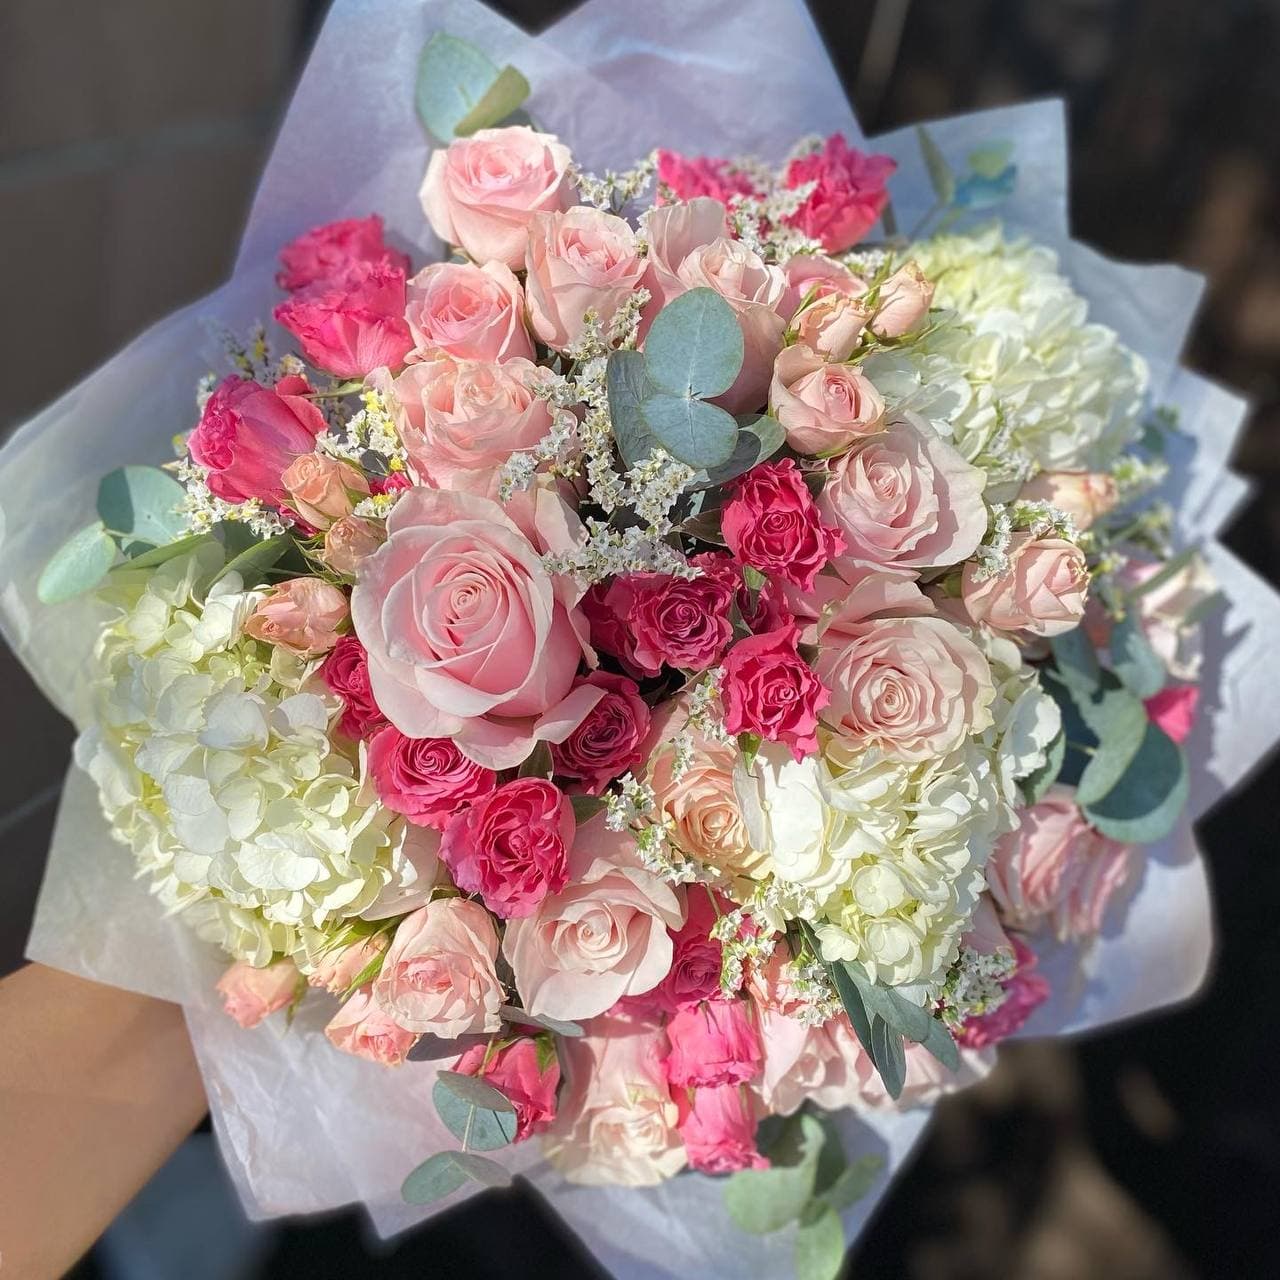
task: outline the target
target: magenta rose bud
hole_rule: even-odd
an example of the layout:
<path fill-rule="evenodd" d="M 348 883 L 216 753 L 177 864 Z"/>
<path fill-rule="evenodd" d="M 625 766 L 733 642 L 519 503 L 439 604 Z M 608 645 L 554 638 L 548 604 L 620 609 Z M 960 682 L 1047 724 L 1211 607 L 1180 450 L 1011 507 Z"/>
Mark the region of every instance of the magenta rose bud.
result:
<path fill-rule="evenodd" d="M 407 272 L 410 265 L 409 257 L 386 247 L 383 237 L 383 220 L 377 214 L 361 219 L 346 219 L 314 227 L 287 245 L 280 253 L 281 269 L 276 278 L 279 288 L 291 292 L 343 278 L 358 264 L 365 262 L 387 264 Z"/>
<path fill-rule="evenodd" d="M 209 471 L 207 481 L 210 492 L 228 502 L 239 503 L 256 497 L 277 506 L 290 498 L 281 477 L 297 457 L 314 451 L 316 436 L 327 428 L 324 415 L 306 395 L 310 388 L 302 377 L 284 377 L 272 389 L 231 374 L 218 385 L 206 404 L 199 424 L 187 439 L 191 459 Z"/>
<path fill-rule="evenodd" d="M 603 644 L 619 644 L 618 658 L 634 673 L 651 676 L 659 674 L 664 664 L 687 671 L 704 670 L 717 662 L 732 638 L 731 608 L 736 590 L 723 576 L 705 574 L 691 580 L 658 573 L 636 573 L 615 580 L 604 595 L 602 605 L 617 623 L 601 627 Z M 598 628 L 593 620 L 593 637 Z M 600 609 L 599 599 L 593 609 Z"/>
<path fill-rule="evenodd" d="M 405 816 L 411 823 L 443 830 L 453 816 L 465 807 L 493 791 L 496 785 L 497 774 L 471 761 L 461 753 L 454 742 L 447 738 L 409 738 L 392 725 L 385 725 L 374 733 L 369 743 L 368 767 L 380 799 L 386 807 Z"/>
<path fill-rule="evenodd" d="M 386 722 L 376 702 L 370 685 L 366 653 L 358 637 L 349 634 L 340 637 L 320 668 L 319 675 L 331 691 L 342 699 L 344 706 L 338 729 L 347 737 L 358 740 L 366 737 Z"/>
<path fill-rule="evenodd" d="M 762 1064 L 762 1052 L 759 1034 L 746 1001 L 714 999 L 680 1009 L 666 1026 L 671 1049 L 663 1064 L 672 1087 L 699 1087 L 746 1083 L 758 1074 Z"/>
<path fill-rule="evenodd" d="M 724 674 L 720 687 L 724 708 L 724 726 L 732 735 L 746 732 L 787 745 L 797 760 L 818 750 L 817 736 L 818 712 L 830 702 L 830 693 L 797 651 L 798 629 L 792 624 L 778 630 L 745 638 L 732 647 L 722 663 Z"/>
<path fill-rule="evenodd" d="M 785 220 L 788 224 L 821 243 L 827 253 L 840 253 L 856 245 L 875 224 L 887 202 L 886 181 L 896 169 L 896 162 L 887 155 L 869 154 L 850 147 L 840 135 L 834 134 L 827 139 L 822 149 L 792 160 L 786 169 L 785 184 L 790 190 L 816 181 L 816 186 L 800 207 Z"/>
<path fill-rule="evenodd" d="M 598 794 L 615 778 L 635 768 L 644 758 L 642 744 L 650 724 L 650 714 L 634 680 L 597 670 L 579 684 L 602 690 L 599 699 L 574 731 L 563 742 L 550 745 L 555 775 L 580 783 L 589 794 Z"/>
<path fill-rule="evenodd" d="M 1190 735 L 1194 726 L 1200 691 L 1198 685 L 1169 685 L 1144 702 L 1149 720 L 1176 743 L 1182 744 Z"/>
<path fill-rule="evenodd" d="M 255 1027 L 271 1014 L 289 1005 L 300 989 L 300 976 L 293 960 L 281 959 L 263 967 L 256 967 L 245 961 L 239 961 L 229 967 L 216 984 L 216 989 L 223 998 L 225 1012 L 244 1028 Z"/>
<path fill-rule="evenodd" d="M 488 1045 L 476 1044 L 460 1057 L 453 1069 L 460 1074 L 479 1077 L 502 1093 L 516 1109 L 516 1142 L 521 1141 L 548 1128 L 556 1116 L 556 1097 L 561 1075 L 558 1058 L 549 1037 L 523 1036 L 493 1052 Z"/>
<path fill-rule="evenodd" d="M 732 495 L 722 511 L 721 531 L 729 548 L 740 561 L 771 577 L 778 577 L 809 593 L 819 572 L 831 558 L 844 550 L 844 538 L 837 530 L 822 523 L 820 513 L 793 459 L 756 466 L 731 485 Z"/>
<path fill-rule="evenodd" d="M 675 1093 L 678 1112 L 677 1126 L 684 1143 L 690 1168 L 709 1174 L 726 1174 L 745 1169 L 762 1169 L 770 1167 L 768 1159 L 759 1153 L 756 1142 L 757 1124 L 749 1094 L 739 1085 L 728 1084 Z"/>
<path fill-rule="evenodd" d="M 567 797 L 552 783 L 538 778 L 518 778 L 501 786 L 452 818 L 445 829 L 439 853 L 458 887 L 467 893 L 478 893 L 492 912 L 506 919 L 529 916 L 547 895 L 557 893 L 568 880 L 567 852 L 573 840 L 575 825 L 572 807 Z"/>

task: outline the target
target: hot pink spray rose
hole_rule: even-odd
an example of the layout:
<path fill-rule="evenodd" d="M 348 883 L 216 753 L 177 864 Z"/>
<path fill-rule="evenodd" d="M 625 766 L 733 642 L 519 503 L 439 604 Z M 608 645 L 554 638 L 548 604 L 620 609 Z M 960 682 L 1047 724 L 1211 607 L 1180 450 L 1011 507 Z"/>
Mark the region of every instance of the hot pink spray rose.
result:
<path fill-rule="evenodd" d="M 454 814 L 493 791 L 496 785 L 496 774 L 466 758 L 449 738 L 408 738 L 392 725 L 386 725 L 375 732 L 369 742 L 368 767 L 380 799 L 388 809 L 403 814 L 410 822 L 443 830 Z"/>
<path fill-rule="evenodd" d="M 508 919 L 529 916 L 546 896 L 562 890 L 568 877 L 568 849 L 574 840 L 575 820 L 569 800 L 555 785 L 541 778 L 519 778 L 503 784 L 449 820 L 439 853 L 460 890 L 480 895 L 491 912 Z"/>
<path fill-rule="evenodd" d="M 292 292 L 345 278 L 356 264 L 367 262 L 389 265 L 407 272 L 410 264 L 407 256 L 386 247 L 383 237 L 383 221 L 377 214 L 361 219 L 346 219 L 314 227 L 287 245 L 280 253 L 281 269 L 276 278 L 279 288 Z"/>
<path fill-rule="evenodd" d="M 370 688 L 366 655 L 363 646 L 355 635 L 344 635 L 339 638 L 320 668 L 319 675 L 331 691 L 342 699 L 344 707 L 339 726 L 341 733 L 356 740 L 366 737 L 375 729 L 386 723 Z"/>
<path fill-rule="evenodd" d="M 299 992 L 300 976 L 292 960 L 282 958 L 264 967 L 256 967 L 245 961 L 239 961 L 229 967 L 216 984 L 216 988 L 223 998 L 225 1012 L 244 1028 L 255 1027 L 271 1014 L 287 1006 Z"/>
<path fill-rule="evenodd" d="M 708 197 L 728 206 L 738 197 L 762 194 L 753 178 L 745 171 L 734 166 L 731 160 L 712 157 L 687 157 L 673 151 L 662 149 L 657 152 L 658 204 L 667 199 L 664 187 L 675 200 L 686 201 L 699 197 Z"/>
<path fill-rule="evenodd" d="M 325 1027 L 325 1035 L 336 1048 L 384 1066 L 397 1066 L 402 1064 L 419 1035 L 400 1026 L 380 1008 L 372 998 L 371 989 L 366 986 L 352 994 Z"/>
<path fill-rule="evenodd" d="M 839 452 L 861 438 L 874 435 L 883 428 L 884 402 L 872 383 L 857 366 L 830 362 L 820 353 L 802 344 L 785 347 L 775 362 L 769 394 L 770 407 L 785 431 L 788 444 L 797 452 L 820 457 Z"/>
<path fill-rule="evenodd" d="M 615 778 L 635 768 L 644 758 L 642 746 L 650 724 L 649 708 L 640 696 L 638 686 L 630 678 L 597 670 L 579 683 L 599 691 L 599 699 L 564 742 L 551 745 L 551 752 L 555 775 L 580 784 L 590 794 L 598 794 Z"/>
<path fill-rule="evenodd" d="M 337 629 L 348 618 L 348 600 L 340 589 L 318 578 L 305 577 L 286 580 L 276 585 L 268 596 L 260 602 L 245 624 L 245 632 L 255 638 L 305 656 L 314 656 L 331 651 L 339 638 Z"/>
<path fill-rule="evenodd" d="M 289 500 L 282 476 L 296 457 L 314 451 L 316 436 L 327 428 L 324 415 L 306 395 L 310 388 L 304 378 L 287 376 L 270 389 L 232 374 L 221 382 L 207 402 L 200 422 L 188 439 L 188 449 L 193 461 L 209 470 L 208 487 L 218 497 L 237 504 L 256 497 L 277 506 Z"/>
<path fill-rule="evenodd" d="M 1175 742 L 1180 744 L 1186 741 L 1194 727 L 1201 689 L 1195 685 L 1169 685 L 1144 702 L 1149 719 Z"/>
<path fill-rule="evenodd" d="M 669 1014 L 721 995 L 722 944 L 711 935 L 719 917 L 709 889 L 695 885 L 687 893 L 687 917 L 683 926 L 672 934 L 673 956 L 669 972 L 659 985 L 643 995 L 626 999 L 620 1007 L 633 1008 L 649 1015 Z"/>
<path fill-rule="evenodd" d="M 725 1174 L 744 1169 L 769 1168 L 769 1160 L 759 1153 L 756 1141 L 757 1123 L 751 1097 L 741 1085 L 726 1084 L 676 1092 L 675 1097 L 679 1111 L 678 1128 L 685 1145 L 690 1167 L 709 1174 Z"/>
<path fill-rule="evenodd" d="M 459 1058 L 453 1069 L 461 1074 L 479 1077 L 502 1093 L 515 1108 L 516 1126 L 515 1141 L 522 1141 L 547 1129 L 556 1117 L 556 1097 L 561 1075 L 554 1045 L 545 1057 L 541 1045 L 550 1043 L 550 1037 L 522 1036 L 494 1050 L 483 1044 L 474 1045 Z"/>
<path fill-rule="evenodd" d="M 720 685 L 726 731 L 732 734 L 749 733 L 788 745 L 797 760 L 818 750 L 817 729 L 819 711 L 828 704 L 831 695 L 797 651 L 798 632 L 794 622 L 778 630 L 741 639 L 731 649 L 722 663 L 723 675 Z"/>
<path fill-rule="evenodd" d="M 518 280 L 504 264 L 491 261 L 479 266 L 468 263 L 441 262 L 428 266 L 408 282 L 406 318 L 414 343 L 411 361 L 442 351 L 459 359 L 498 362 L 516 357 L 533 360 L 534 346 L 524 323 L 524 293 Z"/>
<path fill-rule="evenodd" d="M 980 578 L 976 563 L 966 564 L 962 580 L 962 597 L 966 610 L 975 621 L 1005 632 L 1024 631 L 1037 637 L 1053 637 L 1074 629 L 1083 619 L 1089 583 L 1089 574 L 1084 554 L 1076 544 L 1059 538 L 1034 538 L 1028 531 L 1013 534 L 1008 550 L 1010 565 L 1008 572 Z"/>
<path fill-rule="evenodd" d="M 666 1031 L 672 1048 L 663 1063 L 672 1087 L 700 1087 L 745 1083 L 760 1072 L 762 1057 L 759 1034 L 749 1002 L 739 999 L 712 999 L 679 1010 L 668 1022 Z"/>
<path fill-rule="evenodd" d="M 839 253 L 856 245 L 874 225 L 887 203 L 886 180 L 896 169 L 896 161 L 885 155 L 869 154 L 850 147 L 839 134 L 828 137 L 822 149 L 791 161 L 785 175 L 786 187 L 793 189 L 815 181 L 817 185 L 797 211 L 785 220 L 810 238 L 820 240 L 826 253 Z"/>
<path fill-rule="evenodd" d="M 1029 947 L 1015 935 L 1010 939 L 1016 957 L 1016 966 L 1012 975 L 1001 984 L 1005 990 L 1004 1000 L 991 1012 L 968 1018 L 955 1035 L 956 1042 L 963 1048 L 982 1049 L 998 1043 L 1016 1032 L 1025 1024 L 1032 1014 L 1049 996 L 1051 989 L 1047 980 L 1035 971 L 1037 957 Z"/>

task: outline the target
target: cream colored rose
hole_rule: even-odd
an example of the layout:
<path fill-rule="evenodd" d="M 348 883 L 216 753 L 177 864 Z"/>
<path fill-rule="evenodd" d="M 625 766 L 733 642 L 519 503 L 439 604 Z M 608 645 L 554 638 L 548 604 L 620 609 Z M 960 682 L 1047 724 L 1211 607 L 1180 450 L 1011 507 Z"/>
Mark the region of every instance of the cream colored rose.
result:
<path fill-rule="evenodd" d="M 783 349 L 775 361 L 769 395 L 770 408 L 786 432 L 787 442 L 796 452 L 817 456 L 837 454 L 862 437 L 873 435 L 882 429 L 885 407 L 878 391 L 858 366 L 829 362 L 806 346 L 796 345 Z"/>
<path fill-rule="evenodd" d="M 1058 538 L 1035 538 L 1029 532 L 1014 533 L 1007 551 L 1010 563 L 1006 573 L 980 578 L 976 563 L 966 565 L 962 580 L 962 600 L 969 615 L 974 621 L 1004 632 L 1022 631 L 1038 637 L 1053 637 L 1074 629 L 1083 619 L 1090 577 L 1084 554 L 1075 543 Z"/>
<path fill-rule="evenodd" d="M 1020 501 L 1044 501 L 1072 518 L 1078 530 L 1086 530 L 1099 518 L 1114 508 L 1118 500 L 1117 486 L 1113 477 L 1105 473 L 1054 471 L 1042 471 L 1024 485 L 1019 494 Z"/>

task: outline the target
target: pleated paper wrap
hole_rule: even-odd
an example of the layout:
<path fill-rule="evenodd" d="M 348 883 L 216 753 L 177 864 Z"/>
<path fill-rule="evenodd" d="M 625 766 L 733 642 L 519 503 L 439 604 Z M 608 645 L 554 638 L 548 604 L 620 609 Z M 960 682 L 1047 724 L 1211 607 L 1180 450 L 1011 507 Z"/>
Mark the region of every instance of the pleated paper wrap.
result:
<path fill-rule="evenodd" d="M 412 104 L 417 55 L 431 33 L 447 29 L 522 70 L 533 86 L 529 109 L 542 127 L 561 135 L 586 169 L 623 168 L 658 145 L 696 154 L 782 156 L 800 136 L 837 131 L 862 138 L 809 16 L 798 0 L 591 0 L 539 37 L 529 37 L 474 0 L 336 0 L 305 71 L 258 192 L 231 282 L 157 325 L 16 433 L 0 454 L 0 625 L 51 701 L 73 719 L 82 719 L 94 607 L 86 602 L 46 610 L 35 601 L 35 580 L 53 550 L 90 516 L 99 475 L 124 462 L 163 461 L 173 433 L 192 424 L 194 383 L 212 361 L 204 318 L 240 329 L 271 311 L 273 258 L 282 244 L 313 224 L 378 211 L 419 263 L 441 255 L 416 200 L 429 149 Z M 999 211 L 1006 224 L 1054 247 L 1095 318 L 1114 327 L 1151 365 L 1154 402 L 1176 405 L 1189 435 L 1168 485 L 1181 540 L 1202 542 L 1230 605 L 1209 624 L 1202 719 L 1188 750 L 1194 774 L 1190 812 L 1172 838 L 1149 851 L 1140 884 L 1087 953 L 1064 949 L 1042 956 L 1055 992 L 1023 1034 L 1044 1035 L 1094 1028 L 1187 998 L 1203 983 L 1213 946 L 1207 878 L 1190 822 L 1250 771 L 1280 732 L 1280 686 L 1273 676 L 1280 598 L 1212 539 L 1247 492 L 1227 465 L 1245 404 L 1176 364 L 1203 282 L 1177 267 L 1114 264 L 1068 238 L 1065 120 L 1059 102 L 1044 102 L 936 122 L 930 131 L 953 162 L 988 140 L 1013 142 L 1017 191 Z M 29 948 L 30 958 L 104 982 L 182 1003 L 206 1082 L 217 1137 L 249 1214 L 259 1218 L 363 1202 L 381 1234 L 403 1230 L 434 1211 L 403 1205 L 398 1190 L 407 1170 L 451 1141 L 429 1103 L 433 1067 L 422 1062 L 391 1072 L 334 1051 L 321 1035 L 325 1001 L 308 1001 L 293 1027 L 244 1032 L 220 1012 L 212 987 L 224 960 L 162 915 L 105 829 L 91 783 L 75 769 L 69 772 Z M 789 1233 L 747 1238 L 730 1223 L 716 1181 L 688 1173 L 656 1190 L 590 1189 L 566 1185 L 528 1144 L 506 1153 L 617 1277 L 770 1277 L 790 1273 Z M 842 1115 L 847 1150 L 885 1153 L 888 1168 L 870 1195 L 845 1215 L 848 1237 L 855 1237 L 928 1122 L 928 1110 Z M 909 226 L 934 202 L 911 129 L 872 140 L 901 165 L 891 187 L 901 226 Z"/>

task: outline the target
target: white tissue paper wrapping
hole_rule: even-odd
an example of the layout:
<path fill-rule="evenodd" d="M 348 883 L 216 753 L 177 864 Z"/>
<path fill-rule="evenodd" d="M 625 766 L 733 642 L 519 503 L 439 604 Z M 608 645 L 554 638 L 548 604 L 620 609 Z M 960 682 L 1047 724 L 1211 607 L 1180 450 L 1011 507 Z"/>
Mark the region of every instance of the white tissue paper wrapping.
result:
<path fill-rule="evenodd" d="M 124 462 L 164 461 L 172 434 L 192 424 L 194 384 L 213 359 L 204 318 L 242 330 L 273 306 L 272 261 L 280 246 L 311 225 L 377 210 L 418 263 L 440 255 L 416 199 L 430 149 L 412 108 L 417 55 L 433 31 L 457 33 L 528 76 L 532 117 L 565 140 L 586 169 L 624 168 L 659 144 L 692 154 L 755 154 L 776 163 L 800 136 L 838 131 L 862 139 L 811 19 L 799 0 L 592 0 L 534 38 L 473 0 L 336 0 L 306 68 L 257 194 L 231 282 L 153 328 L 12 436 L 0 455 L 0 628 L 54 705 L 82 723 L 95 607 L 83 602 L 47 610 L 36 602 L 34 582 L 53 550 L 90 516 L 99 475 Z M 1177 506 L 1179 540 L 1203 543 L 1230 606 L 1209 623 L 1202 717 L 1189 749 L 1193 776 L 1191 811 L 1172 837 L 1148 851 L 1141 880 L 1089 950 L 1048 950 L 1041 960 L 1055 991 L 1024 1032 L 1033 1036 L 1091 1029 L 1190 997 L 1202 984 L 1213 949 L 1208 882 L 1190 822 L 1250 771 L 1280 735 L 1280 690 L 1269 667 L 1280 626 L 1280 597 L 1212 539 L 1248 491 L 1226 465 L 1244 416 L 1244 402 L 1176 365 L 1203 285 L 1178 267 L 1119 265 L 1068 239 L 1065 119 L 1059 102 L 1043 102 L 932 123 L 930 132 L 954 164 L 986 141 L 1010 140 L 1019 172 L 1015 194 L 996 211 L 1008 226 L 1055 247 L 1095 318 L 1111 325 L 1151 364 L 1153 403 L 1178 406 L 1188 438 L 1177 452 L 1168 494 Z M 28 952 L 31 959 L 184 1005 L 222 1150 L 249 1213 L 258 1218 L 364 1202 L 380 1234 L 393 1234 L 434 1211 L 402 1204 L 398 1188 L 407 1171 L 450 1141 L 429 1103 L 433 1069 L 423 1062 L 391 1072 L 334 1051 L 320 1033 L 329 1011 L 308 1000 L 290 1031 L 270 1025 L 246 1034 L 221 1013 L 212 988 L 223 960 L 158 910 L 100 818 L 92 783 L 73 767 L 67 780 Z M 748 1238 L 729 1222 L 717 1181 L 689 1173 L 659 1188 L 634 1190 L 572 1187 L 547 1167 L 533 1143 L 506 1152 L 610 1271 L 627 1280 L 679 1276 L 768 1277 L 790 1272 L 790 1233 Z M 926 1126 L 927 1108 L 898 1113 L 841 1114 L 848 1153 L 881 1152 L 887 1173 L 844 1217 L 849 1239 L 857 1235 Z M 872 141 L 900 162 L 891 189 L 901 225 L 908 226 L 934 202 L 910 128 Z"/>

